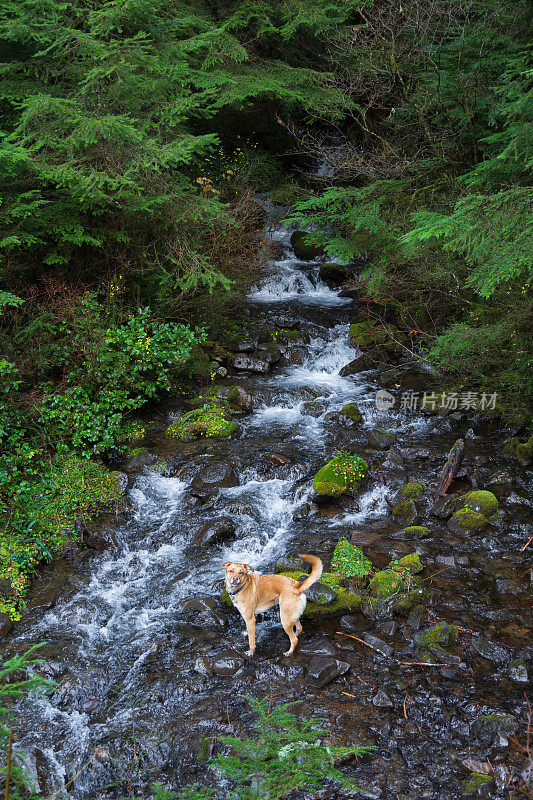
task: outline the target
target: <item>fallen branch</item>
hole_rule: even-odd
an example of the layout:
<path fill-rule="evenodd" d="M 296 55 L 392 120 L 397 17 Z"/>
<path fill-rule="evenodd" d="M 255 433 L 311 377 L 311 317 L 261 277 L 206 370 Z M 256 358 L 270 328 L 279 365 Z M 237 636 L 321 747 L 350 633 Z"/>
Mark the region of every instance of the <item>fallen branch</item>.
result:
<path fill-rule="evenodd" d="M 524 546 L 521 548 L 519 552 L 524 552 L 522 551 L 526 550 L 529 545 L 533 540 L 533 536 L 531 536 Z"/>
<path fill-rule="evenodd" d="M 446 461 L 440 473 L 440 482 L 434 498 L 436 502 L 440 497 L 446 496 L 447 490 L 459 471 L 464 456 L 465 448 L 464 439 L 458 439 L 453 446 L 449 453 Z"/>

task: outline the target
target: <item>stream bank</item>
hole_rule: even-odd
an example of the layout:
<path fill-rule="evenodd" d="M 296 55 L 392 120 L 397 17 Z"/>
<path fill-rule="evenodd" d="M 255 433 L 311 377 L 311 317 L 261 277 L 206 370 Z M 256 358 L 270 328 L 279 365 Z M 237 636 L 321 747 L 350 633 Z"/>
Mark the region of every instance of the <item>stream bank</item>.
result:
<path fill-rule="evenodd" d="M 358 314 L 356 294 L 337 289 L 318 257 L 298 258 L 279 219 L 283 211 L 266 202 L 274 254 L 265 258 L 264 273 L 243 310 L 252 339 L 242 343 L 240 367 L 216 385 L 241 387 L 253 400 L 252 411 L 237 418 L 240 430 L 227 438 L 184 442 L 164 435 L 170 423 L 185 411 L 183 401 L 170 401 L 148 427 L 140 457 L 128 465 L 128 511 L 90 531 L 116 546 L 65 558 L 57 592 L 36 603 L 2 645 L 3 656 L 45 640 L 46 673 L 60 684 L 51 699 L 22 707 L 17 747 L 27 751 L 26 761 L 43 796 L 57 790 L 79 770 L 98 746 L 108 755 L 84 770 L 71 788 L 73 798 L 121 797 L 127 790 L 134 751 L 134 786 L 139 797 L 154 780 L 177 787 L 205 776 L 211 736 L 250 728 L 253 722 L 243 695 L 263 696 L 272 692 L 278 702 L 300 700 L 302 715 L 323 717 L 330 732 L 349 743 L 378 746 L 374 757 L 349 766 L 369 798 L 449 800 L 470 791 L 508 798 L 508 783 L 519 782 L 524 760 L 510 746 L 510 737 L 526 728 L 524 693 L 532 659 L 529 567 L 525 550 L 531 507 L 526 494 L 531 473 L 499 448 L 502 435 L 486 417 L 468 408 L 443 415 L 376 405 L 376 392 L 383 384 L 371 361 L 358 365 L 350 328 Z M 257 625 L 258 643 L 255 659 L 245 659 L 240 616 L 219 604 L 224 560 L 243 561 L 266 573 L 280 561 L 304 552 L 320 554 L 327 566 L 340 537 L 360 547 L 377 570 L 415 551 L 424 568 L 419 578 L 424 595 L 402 611 L 392 602 L 341 616 L 307 619 L 295 658 L 282 658 L 287 640 L 274 610 L 263 616 Z M 458 437 L 467 445 L 462 475 L 453 488 L 491 490 L 499 501 L 499 515 L 478 531 L 452 530 L 447 520 L 429 513 L 441 466 Z M 371 464 L 373 476 L 355 498 L 317 506 L 311 479 L 339 447 L 359 454 Z M 408 526 L 396 520 L 390 507 L 401 487 L 414 479 L 425 491 Z M 442 621 L 458 632 L 455 640 L 420 648 L 418 639 Z M 490 759 L 492 783 L 467 787 L 470 773 L 484 774 Z M 362 414 L 361 425 L 339 412 L 354 403 Z M 412 538 L 405 528 L 421 524 L 429 531 L 422 539 Z M 315 798 L 341 797 L 326 786 Z M 421 666 L 426 653 L 435 666 Z"/>

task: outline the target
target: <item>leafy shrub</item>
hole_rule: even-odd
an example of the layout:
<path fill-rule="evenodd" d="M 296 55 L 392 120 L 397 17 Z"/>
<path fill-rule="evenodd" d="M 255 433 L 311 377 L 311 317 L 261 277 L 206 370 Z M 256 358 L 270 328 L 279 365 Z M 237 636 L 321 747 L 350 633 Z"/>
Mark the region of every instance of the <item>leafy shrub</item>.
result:
<path fill-rule="evenodd" d="M 332 559 L 331 566 L 333 570 L 341 573 L 347 577 L 364 577 L 368 575 L 372 568 L 371 562 L 364 555 L 362 550 L 345 539 L 340 539 L 336 546 Z"/>

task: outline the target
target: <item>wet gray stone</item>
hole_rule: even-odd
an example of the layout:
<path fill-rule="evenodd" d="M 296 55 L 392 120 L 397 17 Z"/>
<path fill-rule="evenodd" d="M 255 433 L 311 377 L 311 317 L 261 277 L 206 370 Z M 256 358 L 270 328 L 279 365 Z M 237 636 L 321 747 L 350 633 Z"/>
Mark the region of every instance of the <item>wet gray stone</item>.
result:
<path fill-rule="evenodd" d="M 505 648 L 488 640 L 479 638 L 474 638 L 472 641 L 473 648 L 484 658 L 494 663 L 501 664 L 508 660 L 510 656 L 509 651 Z"/>
<path fill-rule="evenodd" d="M 254 358 L 250 356 L 241 354 L 235 356 L 234 363 L 233 365 L 236 370 L 249 371 L 257 373 L 268 373 L 271 368 L 271 363 L 269 360 L 265 360 L 258 358 Z"/>
<path fill-rule="evenodd" d="M 383 689 L 378 689 L 378 690 L 372 699 L 372 704 L 377 708 L 393 708 L 393 702 Z"/>
<path fill-rule="evenodd" d="M 472 732 L 478 737 L 482 739 L 490 738 L 497 734 L 501 734 L 505 736 L 514 734 L 519 726 L 517 719 L 511 714 L 500 712 L 492 712 L 494 713 L 483 714 L 474 721 L 472 725 Z"/>
<path fill-rule="evenodd" d="M 387 656 L 391 656 L 394 652 L 394 648 L 389 645 L 381 639 L 371 634 L 364 634 L 364 641 L 382 654 Z"/>
<path fill-rule="evenodd" d="M 512 681 L 519 684 L 528 684 L 528 671 L 526 666 L 521 660 L 516 659 L 512 661 L 509 667 L 509 676 Z"/>
<path fill-rule="evenodd" d="M 217 607 L 217 602 L 211 597 L 198 597 L 188 599 L 182 602 L 181 607 L 185 610 L 189 610 L 201 612 L 208 610 L 215 610 Z"/>
<path fill-rule="evenodd" d="M 340 626 L 341 630 L 351 633 L 356 633 L 360 630 L 361 626 L 359 621 L 357 617 L 353 615 L 343 615 L 340 620 Z"/>
<path fill-rule="evenodd" d="M 299 648 L 299 652 L 304 655 L 311 656 L 318 656 L 322 657 L 327 656 L 337 656 L 337 650 L 330 640 L 324 636 L 316 636 L 303 642 Z"/>
<path fill-rule="evenodd" d="M 195 545 L 205 547 L 228 539 L 235 533 L 236 525 L 234 521 L 229 517 L 222 517 L 211 520 L 202 526 L 198 531 L 193 542 Z"/>
<path fill-rule="evenodd" d="M 224 614 L 215 610 L 207 609 L 196 614 L 194 620 L 194 624 L 207 630 L 214 630 L 227 627 L 227 619 Z"/>
<path fill-rule="evenodd" d="M 313 657 L 307 668 L 307 677 L 308 681 L 319 688 L 323 687 L 342 675 L 346 674 L 350 668 L 349 664 L 330 657 Z"/>
<path fill-rule="evenodd" d="M 229 650 L 225 650 L 217 656 L 215 660 L 212 664 L 212 672 L 216 675 L 225 677 L 235 675 L 244 665 L 244 660 L 240 655 L 233 651 Z"/>
<path fill-rule="evenodd" d="M 191 483 L 190 489 L 193 494 L 196 492 L 202 493 L 215 491 L 221 488 L 229 488 L 239 485 L 239 476 L 234 466 L 230 463 L 222 461 L 209 464 L 201 468 L 194 477 Z"/>
<path fill-rule="evenodd" d="M 332 604 L 337 598 L 337 593 L 329 587 L 319 583 L 315 583 L 304 592 L 308 600 L 316 604 L 326 606 Z M 308 576 L 299 576 L 305 579 Z"/>
<path fill-rule="evenodd" d="M 134 448 L 130 455 L 125 463 L 124 468 L 129 471 L 135 471 L 140 469 L 145 466 L 148 466 L 156 461 L 156 457 L 145 448 L 143 446 L 138 448 Z"/>
<path fill-rule="evenodd" d="M 385 450 L 391 447 L 396 441 L 396 436 L 387 432 L 377 429 L 373 429 L 373 430 L 365 432 L 368 440 L 368 446 L 374 449 L 381 449 Z"/>

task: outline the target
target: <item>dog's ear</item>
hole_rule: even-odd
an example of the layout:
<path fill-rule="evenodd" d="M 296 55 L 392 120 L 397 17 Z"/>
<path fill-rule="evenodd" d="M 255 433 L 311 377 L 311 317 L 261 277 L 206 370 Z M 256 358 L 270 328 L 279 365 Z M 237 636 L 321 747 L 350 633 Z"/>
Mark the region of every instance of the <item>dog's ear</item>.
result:
<path fill-rule="evenodd" d="M 223 567 L 221 568 L 227 569 L 227 568 L 232 562 L 227 561 L 229 562 L 224 562 L 221 566 Z"/>
<path fill-rule="evenodd" d="M 247 564 L 242 565 L 245 567 L 246 567 L 249 572 L 253 572 L 255 571 L 254 568 Z"/>

